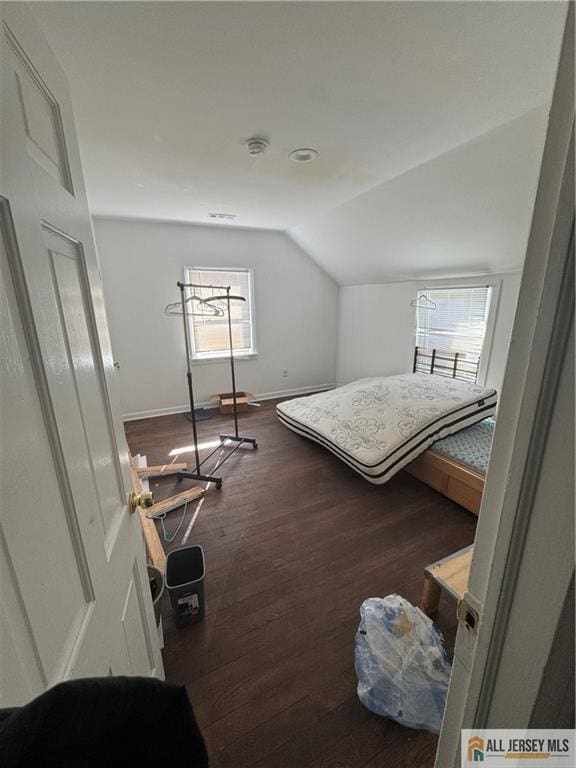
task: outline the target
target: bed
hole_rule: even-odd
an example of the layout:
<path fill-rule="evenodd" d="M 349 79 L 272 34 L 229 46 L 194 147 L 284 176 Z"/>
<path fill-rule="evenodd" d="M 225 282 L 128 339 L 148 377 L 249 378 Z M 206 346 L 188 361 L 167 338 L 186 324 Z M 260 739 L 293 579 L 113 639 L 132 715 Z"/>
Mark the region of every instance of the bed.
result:
<path fill-rule="evenodd" d="M 492 418 L 487 418 L 479 423 L 458 432 L 433 444 L 430 448 L 405 467 L 406 471 L 472 512 L 478 515 L 483 491 L 490 453 L 495 422 Z"/>
<path fill-rule="evenodd" d="M 472 383 L 434 374 L 413 373 L 387 377 L 374 377 L 359 380 L 330 391 L 282 402 L 277 405 L 277 417 L 289 429 L 325 447 L 372 484 L 383 484 L 437 441 L 475 424 L 494 414 L 498 395 L 495 390 Z"/>

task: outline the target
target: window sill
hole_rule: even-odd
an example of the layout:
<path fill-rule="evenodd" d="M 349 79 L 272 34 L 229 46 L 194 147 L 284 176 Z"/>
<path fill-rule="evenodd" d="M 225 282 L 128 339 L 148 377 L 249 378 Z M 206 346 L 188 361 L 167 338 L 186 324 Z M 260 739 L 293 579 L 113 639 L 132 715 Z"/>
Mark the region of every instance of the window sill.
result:
<path fill-rule="evenodd" d="M 201 364 L 217 364 L 228 363 L 230 359 L 229 353 L 225 355 L 206 357 L 192 357 L 192 365 Z M 257 359 L 258 355 L 255 351 L 251 353 L 239 353 L 234 355 L 234 360 L 237 361 L 253 360 Z"/>

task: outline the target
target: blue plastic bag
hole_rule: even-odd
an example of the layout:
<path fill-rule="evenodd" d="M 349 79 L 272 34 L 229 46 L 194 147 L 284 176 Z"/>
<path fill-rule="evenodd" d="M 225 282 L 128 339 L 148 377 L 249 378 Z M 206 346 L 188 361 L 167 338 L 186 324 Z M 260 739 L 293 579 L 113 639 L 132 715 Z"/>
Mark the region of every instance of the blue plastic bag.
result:
<path fill-rule="evenodd" d="M 355 666 L 358 682 L 357 692 L 361 702 L 371 711 L 390 718 L 407 727 L 439 733 L 444 711 L 451 667 L 444 650 L 442 637 L 429 617 L 400 596 L 394 594 L 383 598 L 370 598 L 364 601 L 360 610 L 361 620 L 356 637 Z"/>

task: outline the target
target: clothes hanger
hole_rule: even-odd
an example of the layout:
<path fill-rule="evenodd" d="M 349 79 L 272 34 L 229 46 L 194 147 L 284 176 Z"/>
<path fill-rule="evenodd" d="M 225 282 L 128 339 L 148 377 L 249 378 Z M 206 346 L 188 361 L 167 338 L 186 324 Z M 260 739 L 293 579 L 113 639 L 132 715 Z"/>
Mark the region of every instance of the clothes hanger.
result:
<path fill-rule="evenodd" d="M 419 296 L 410 303 L 410 306 L 415 307 L 421 307 L 425 306 L 431 309 L 437 309 L 437 305 L 434 301 L 430 299 L 424 294 L 420 294 Z M 423 299 L 425 303 L 423 304 L 419 303 Z"/>
<path fill-rule="evenodd" d="M 223 317 L 225 313 L 221 307 L 213 306 L 209 304 L 199 296 L 193 294 L 185 300 L 185 304 L 195 301 L 199 304 L 197 305 L 203 304 L 206 306 L 201 309 L 203 310 L 197 312 L 193 311 L 182 313 L 182 306 L 180 301 L 168 304 L 164 309 L 164 314 L 181 316 L 184 314 L 187 316 Z"/>
<path fill-rule="evenodd" d="M 200 301 L 201 304 L 209 304 L 214 301 L 227 301 L 228 299 L 233 300 L 246 301 L 246 298 L 242 296 L 232 295 L 229 296 L 225 295 L 215 295 Z"/>

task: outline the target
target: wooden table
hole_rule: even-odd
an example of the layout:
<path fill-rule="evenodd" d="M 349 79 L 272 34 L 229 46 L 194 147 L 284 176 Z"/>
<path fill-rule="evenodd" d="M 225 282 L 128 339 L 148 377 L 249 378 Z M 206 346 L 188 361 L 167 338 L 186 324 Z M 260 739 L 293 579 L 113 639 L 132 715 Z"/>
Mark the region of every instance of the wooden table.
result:
<path fill-rule="evenodd" d="M 451 555 L 426 567 L 420 603 L 420 607 L 428 616 L 433 617 L 437 614 L 442 591 L 446 592 L 458 601 L 462 599 L 467 588 L 470 569 L 474 550 L 473 545 L 471 545 Z"/>

